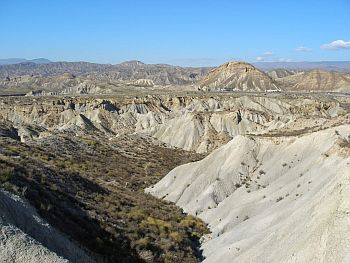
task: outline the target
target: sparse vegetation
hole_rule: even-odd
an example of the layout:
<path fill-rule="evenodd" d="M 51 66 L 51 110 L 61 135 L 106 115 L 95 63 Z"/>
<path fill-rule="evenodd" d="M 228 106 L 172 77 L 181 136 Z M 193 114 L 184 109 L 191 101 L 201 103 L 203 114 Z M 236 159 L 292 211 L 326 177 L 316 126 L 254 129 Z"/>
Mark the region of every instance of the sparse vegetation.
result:
<path fill-rule="evenodd" d="M 196 262 L 200 257 L 195 247 L 200 237 L 207 232 L 207 227 L 201 220 L 185 214 L 173 204 L 145 194 L 143 188 L 155 183 L 172 168 L 182 163 L 202 158 L 202 156 L 182 151 L 155 146 L 137 137 L 132 139 L 123 138 L 113 141 L 103 142 L 100 138 L 90 135 L 85 135 L 81 138 L 63 134 L 57 135 L 30 145 L 19 143 L 11 139 L 0 139 L 0 146 L 5 149 L 2 154 L 5 159 L 0 159 L 0 180 L 18 194 L 23 194 L 39 212 L 50 223 L 97 254 L 103 255 L 107 262 L 117 262 L 122 259 L 127 262 L 144 261 L 149 262 Z M 22 158 L 7 158 L 15 152 Z M 147 170 L 143 167 L 148 163 Z"/>
<path fill-rule="evenodd" d="M 4 183 L 10 180 L 14 174 L 14 167 L 9 166 L 9 164 L 0 159 L 0 183 Z"/>

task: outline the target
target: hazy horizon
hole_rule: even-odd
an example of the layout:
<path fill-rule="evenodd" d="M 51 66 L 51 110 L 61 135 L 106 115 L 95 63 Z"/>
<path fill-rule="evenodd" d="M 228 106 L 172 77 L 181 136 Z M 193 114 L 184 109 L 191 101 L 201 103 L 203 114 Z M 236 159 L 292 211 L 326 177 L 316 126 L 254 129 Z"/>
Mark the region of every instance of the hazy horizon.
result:
<path fill-rule="evenodd" d="M 66 60 L 59 60 L 55 61 L 40 57 L 41 58 L 25 58 L 14 57 L 10 58 L 0 58 L 0 64 L 1 65 L 6 65 L 17 64 L 27 62 L 31 62 L 37 60 L 41 60 L 41 59 L 50 61 L 50 63 L 63 62 L 73 63 L 74 62 L 84 62 L 88 63 L 117 65 L 118 64 L 128 62 L 137 61 L 141 62 L 145 64 L 166 64 L 174 66 L 187 67 L 215 67 L 219 66 L 224 63 L 231 61 L 241 61 L 253 64 L 292 64 L 313 63 L 350 63 L 350 59 L 348 60 L 337 60 L 303 61 L 255 61 L 251 62 L 243 60 L 230 60 L 224 61 L 220 64 L 216 64 L 203 66 L 199 66 L 183 65 L 172 63 L 147 63 L 147 62 L 136 59 L 131 59 L 123 61 L 116 63 L 104 63 L 94 62 L 86 60 L 75 60 L 77 61 L 71 60 L 72 61 Z M 22 62 L 17 62 L 5 64 L 2 64 L 1 62 L 6 61 L 10 61 L 13 60 L 26 60 Z"/>

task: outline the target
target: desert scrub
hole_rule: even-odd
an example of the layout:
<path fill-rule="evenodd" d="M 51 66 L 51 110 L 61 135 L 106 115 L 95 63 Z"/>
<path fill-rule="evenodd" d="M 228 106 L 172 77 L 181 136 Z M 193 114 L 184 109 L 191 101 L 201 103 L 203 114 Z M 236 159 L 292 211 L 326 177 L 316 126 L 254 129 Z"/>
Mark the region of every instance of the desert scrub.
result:
<path fill-rule="evenodd" d="M 6 166 L 14 167 L 15 173 L 11 180 L 5 183 L 18 188 L 31 203 L 48 222 L 93 252 L 104 256 L 107 262 L 119 262 L 133 258 L 127 262 L 138 262 L 136 258 L 149 262 L 198 262 L 201 257 L 198 248 L 200 237 L 209 231 L 201 220 L 187 215 L 173 204 L 144 193 L 144 189 L 157 182 L 174 167 L 195 160 L 202 159 L 203 155 L 187 152 L 177 149 L 162 148 L 137 137 L 130 138 L 122 136 L 107 142 L 103 139 L 87 135 L 83 139 L 65 134 L 56 134 L 41 140 L 30 142 L 30 145 L 10 140 L 0 140 L 0 148 L 5 149 L 3 153 Z M 21 158 L 11 158 L 14 152 L 20 153 Z M 10 145 L 11 151 L 5 151 Z"/>
<path fill-rule="evenodd" d="M 142 220 L 146 218 L 146 216 L 144 212 L 144 211 L 139 208 L 133 207 L 127 215 L 128 218 L 136 220 Z"/>
<path fill-rule="evenodd" d="M 172 228 L 171 224 L 163 220 L 151 217 L 150 215 L 147 219 L 142 221 L 140 225 L 141 228 L 148 228 L 153 230 L 153 232 L 157 232 L 159 234 L 164 234 L 169 233 L 169 232 Z"/>
<path fill-rule="evenodd" d="M 10 166 L 11 165 L 6 162 L 5 162 L 2 160 L 0 160 L 0 183 L 4 183 L 10 180 L 14 174 L 15 172 L 14 167 Z"/>

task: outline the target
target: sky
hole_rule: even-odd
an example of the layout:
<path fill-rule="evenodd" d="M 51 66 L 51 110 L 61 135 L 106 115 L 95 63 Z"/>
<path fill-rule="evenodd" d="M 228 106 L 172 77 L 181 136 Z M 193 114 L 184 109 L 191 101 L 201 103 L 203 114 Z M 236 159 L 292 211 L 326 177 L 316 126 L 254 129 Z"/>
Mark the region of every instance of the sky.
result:
<path fill-rule="evenodd" d="M 55 61 L 84 61 L 114 64 L 129 60 L 138 60 L 148 63 L 165 63 L 186 66 L 214 66 L 230 60 L 242 60 L 250 62 L 265 61 L 339 61 L 350 60 L 350 0 L 251 0 L 247 1 L 211 0 L 105 0 L 0 0 L 0 58 L 45 58 Z"/>

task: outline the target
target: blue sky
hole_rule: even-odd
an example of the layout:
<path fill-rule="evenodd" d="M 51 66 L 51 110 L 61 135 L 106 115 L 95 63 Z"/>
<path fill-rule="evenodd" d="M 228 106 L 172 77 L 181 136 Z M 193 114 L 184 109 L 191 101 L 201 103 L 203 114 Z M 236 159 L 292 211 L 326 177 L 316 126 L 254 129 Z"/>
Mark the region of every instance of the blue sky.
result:
<path fill-rule="evenodd" d="M 305 61 L 350 60 L 350 0 L 282 0 L 259 1 L 191 0 L 137 0 L 119 1 L 99 0 L 0 0 L 0 58 L 20 57 L 29 59 L 43 57 L 56 61 L 85 61 L 116 64 L 123 61 L 136 59 L 149 63 L 166 63 L 190 66 L 198 66 L 217 65 L 225 61 L 238 59 L 251 62 L 262 61 Z"/>

